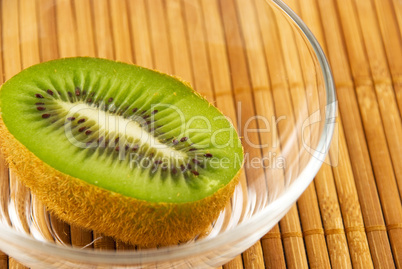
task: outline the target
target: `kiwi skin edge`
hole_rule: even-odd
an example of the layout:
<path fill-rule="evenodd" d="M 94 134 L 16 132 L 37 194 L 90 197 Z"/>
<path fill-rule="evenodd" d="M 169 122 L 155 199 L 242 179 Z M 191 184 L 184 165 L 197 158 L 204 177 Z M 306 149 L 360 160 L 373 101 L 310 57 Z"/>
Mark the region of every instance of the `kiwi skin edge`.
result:
<path fill-rule="evenodd" d="M 24 146 L 9 132 L 2 119 L 0 117 L 0 148 L 10 168 L 15 170 L 19 179 L 46 205 L 48 209 L 62 220 L 68 223 L 73 224 L 102 233 L 128 243 L 147 248 L 173 245 L 193 239 L 196 235 L 205 233 L 213 221 L 219 216 L 220 212 L 229 201 L 239 180 L 241 168 L 231 181 L 212 195 L 194 202 L 182 203 L 158 203 L 144 201 L 129 197 L 94 186 L 74 177 L 65 174 L 53 168 L 42 161 Z"/>

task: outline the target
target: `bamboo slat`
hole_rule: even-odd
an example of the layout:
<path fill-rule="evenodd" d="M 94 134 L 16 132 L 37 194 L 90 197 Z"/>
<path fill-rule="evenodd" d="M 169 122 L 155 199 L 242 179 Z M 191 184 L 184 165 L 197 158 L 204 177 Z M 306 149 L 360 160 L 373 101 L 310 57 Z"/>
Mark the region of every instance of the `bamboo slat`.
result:
<path fill-rule="evenodd" d="M 92 18 L 93 14 L 91 6 L 91 0 L 74 0 L 71 2 L 72 10 L 71 14 L 66 13 L 63 15 L 70 15 L 75 18 L 75 22 L 77 38 L 77 51 L 76 56 L 96 56 L 96 48 L 94 40 L 94 36 L 93 32 L 94 27 Z"/>
<path fill-rule="evenodd" d="M 366 227 L 385 227 L 381 209 L 373 177 L 370 181 L 368 178 L 369 173 L 363 173 L 364 168 L 360 167 L 360 173 L 357 173 L 356 182 L 360 195 L 362 211 L 364 219 L 365 219 Z M 375 266 L 377 267 L 385 263 L 385 265 L 392 263 L 392 257 L 389 246 L 388 239 L 385 229 L 381 230 L 367 230 L 368 234 L 368 238 L 370 245 L 371 253 Z M 311 8 L 315 5 L 313 1 L 308 1 L 303 5 L 301 5 L 302 17 L 311 28 L 325 51 L 325 42 L 322 31 L 320 27 L 320 19 L 318 10 L 315 8 Z M 358 168 L 353 171 L 357 172 Z M 337 68 L 334 72 L 338 72 Z M 362 160 L 359 164 L 363 164 Z"/>
<path fill-rule="evenodd" d="M 93 232 L 93 236 L 94 240 L 93 241 L 93 245 L 94 249 L 101 251 L 102 250 L 113 250 L 116 248 L 116 244 L 114 240 L 112 238 L 108 237 L 96 232 Z"/>
<path fill-rule="evenodd" d="M 92 10 L 93 18 L 92 16 L 94 31 L 94 41 L 96 45 L 97 53 L 98 57 L 110 59 L 115 59 L 114 53 L 113 40 L 112 36 L 111 23 L 111 19 L 109 5 L 109 0 L 97 0 L 96 3 L 91 2 Z"/>
<path fill-rule="evenodd" d="M 325 30 L 330 61 L 335 68 L 333 70 L 338 92 L 340 110 L 343 120 L 350 153 L 356 179 L 363 175 L 373 177 L 371 174 L 372 168 L 369 166 L 365 172 L 362 168 L 370 164 L 370 157 L 366 144 L 365 135 L 359 114 L 357 101 L 353 89 L 353 85 L 351 78 L 349 64 L 344 47 L 336 14 L 333 12 L 336 10 L 333 3 L 325 2 L 318 2 L 320 7 L 321 14 L 325 17 L 326 21 L 323 25 Z M 388 212 L 384 212 L 396 201 L 389 201 L 385 193 L 386 189 L 383 179 L 377 179 L 377 184 L 380 195 L 385 217 L 387 221 L 394 221 Z M 368 197 L 375 199 L 376 194 L 372 191 L 369 197 L 367 192 L 362 192 L 369 182 L 372 184 L 371 179 L 363 182 L 359 180 L 356 182 L 359 190 L 359 199 L 365 199 Z M 375 215 L 366 211 L 368 215 Z M 384 208 L 384 204 L 389 206 Z M 374 152 L 370 151 L 370 153 L 377 154 Z M 357 168 L 357 162 L 360 162 Z M 382 176 L 375 174 L 380 178 Z"/>
<path fill-rule="evenodd" d="M 256 1 L 256 8 L 260 29 L 264 29 L 264 35 L 262 35 L 262 41 L 264 45 L 265 54 L 272 90 L 273 104 L 277 118 L 286 114 L 286 122 L 294 123 L 295 121 L 289 91 L 289 85 L 285 82 L 286 75 L 285 67 L 283 61 L 282 56 L 276 52 L 281 51 L 281 45 L 279 39 L 277 26 L 274 20 L 269 20 L 266 14 L 267 10 L 262 1 Z M 307 267 L 307 260 L 298 213 L 296 206 L 293 206 L 288 213 L 280 222 L 282 236 L 287 265 L 290 268 Z M 277 124 L 278 131 L 285 140 L 291 139 L 292 133 L 287 130 L 285 125 Z M 286 153 L 288 158 L 292 159 L 297 157 L 299 146 L 295 145 L 292 149 L 288 149 Z M 294 174 L 298 175 L 298 166 L 296 165 L 289 171 L 287 175 Z M 285 185 L 286 183 L 286 173 L 285 175 Z M 270 16 L 273 16 L 272 11 Z"/>
<path fill-rule="evenodd" d="M 260 242 L 258 240 L 258 242 L 248 249 L 242 254 L 244 267 L 245 269 L 264 268 L 264 262 L 262 250 Z"/>
<path fill-rule="evenodd" d="M 395 92 L 398 102 L 400 113 L 402 110 L 402 61 L 399 59 L 402 59 L 402 49 L 401 51 L 402 43 L 402 29 L 399 23 L 399 30 L 395 16 L 391 15 L 394 11 L 394 7 L 390 1 L 385 1 L 371 0 L 374 4 L 376 11 L 379 26 L 381 30 L 383 43 L 387 57 L 389 70 L 391 73 L 394 85 Z M 400 11 L 402 10 L 400 0 L 396 7 L 397 14 L 401 17 Z"/>
<path fill-rule="evenodd" d="M 332 143 L 332 149 L 330 149 L 330 154 L 333 167 L 334 178 L 336 186 L 336 193 L 333 188 L 332 194 L 338 196 L 342 212 L 342 217 L 347 233 L 349 249 L 353 264 L 356 266 L 371 267 L 372 263 L 369 250 L 365 232 L 364 231 L 364 225 L 356 188 L 354 181 L 343 129 L 340 117 L 337 122 L 337 129 L 335 132 L 335 142 L 339 142 L 336 144 Z M 320 171 L 317 175 L 316 184 L 320 183 L 321 170 L 322 171 L 327 175 L 323 177 L 325 183 L 325 177 L 331 176 L 331 172 L 324 172 L 327 168 L 325 163 Z M 327 231 L 327 238 L 334 234 L 333 231 Z M 308 54 L 304 53 L 300 53 L 300 58 Z M 301 61 L 305 64 L 308 62 L 306 58 Z M 330 180 L 330 185 L 334 184 Z M 309 68 L 305 68 L 304 70 L 309 70 Z"/>
<path fill-rule="evenodd" d="M 40 62 L 39 48 L 38 39 L 38 23 L 35 0 L 25 0 L 24 2 L 19 4 L 19 18 L 20 40 L 21 55 L 22 63 L 22 70 L 29 67 Z"/>
<path fill-rule="evenodd" d="M 243 262 L 242 257 L 243 256 L 239 255 L 234 259 L 224 265 L 223 266 L 224 269 L 240 269 L 244 268 L 243 266 Z"/>
<path fill-rule="evenodd" d="M 5 81 L 10 78 L 21 70 L 21 56 L 19 51 L 20 43 L 19 27 L 18 8 L 18 2 L 12 0 L 2 1 L 2 21 L 3 37 L 8 37 L 3 40 L 2 48 L 3 56 L 3 64 L 5 67 L 3 71 Z"/>
<path fill-rule="evenodd" d="M 151 46 L 154 59 L 154 68 L 169 74 L 173 74 L 173 70 L 171 50 L 171 45 L 169 41 L 167 23 L 165 9 L 164 5 L 164 1 L 160 0 L 156 0 L 152 2 L 146 1 L 149 19 L 150 28 Z"/>
<path fill-rule="evenodd" d="M 146 5 L 144 0 L 136 0 L 132 1 L 127 2 L 130 13 L 133 16 L 130 16 L 130 25 L 132 45 L 134 49 L 134 53 L 135 63 L 139 65 L 151 68 L 153 67 L 153 63 L 152 52 L 149 48 L 151 47 L 150 42 L 150 38 L 149 25 L 147 19 Z"/>
<path fill-rule="evenodd" d="M 56 8 L 53 0 L 37 0 L 36 2 L 39 25 L 38 33 L 39 41 L 41 61 L 48 61 L 54 59 L 58 54 L 58 48 L 56 22 Z"/>
<path fill-rule="evenodd" d="M 130 251 L 135 250 L 135 246 L 132 245 L 121 241 L 119 240 L 118 240 L 114 243 L 116 243 L 116 250 L 121 251 Z"/>
<path fill-rule="evenodd" d="M 346 142 L 344 138 L 342 124 L 339 119 L 334 137 L 334 141 L 330 150 L 331 159 L 333 167 L 333 176 L 325 163 L 318 173 L 315 181 L 318 186 L 330 179 L 329 184 L 332 193 L 338 196 L 342 212 L 342 217 L 347 231 L 350 253 L 355 264 L 363 265 L 367 264 L 372 265 L 366 238 L 364 231 L 364 226 L 362 218 L 355 185 L 348 154 L 346 146 Z M 306 3 L 306 6 L 312 5 L 307 10 L 309 12 L 308 19 L 319 26 L 319 19 L 317 9 L 313 8 L 314 3 Z M 326 231 L 328 244 L 336 231 L 341 233 L 341 230 L 327 228 Z M 289 1 L 290 6 L 297 12 L 300 12 L 300 8 L 295 1 Z M 305 65 L 309 62 L 305 59 L 305 55 L 309 55 L 305 51 L 301 51 L 300 56 L 302 58 L 301 62 Z M 333 257 L 338 257 L 338 261 L 342 261 L 329 245 L 329 250 Z M 318 38 L 322 37 L 321 32 L 315 26 Z M 332 180 L 335 180 L 336 187 L 336 191 L 334 191 Z M 307 81 L 311 80 L 307 73 L 305 77 Z M 303 70 L 310 70 L 307 64 Z M 360 231 L 355 230 L 356 227 L 360 227 Z M 324 193 L 329 187 L 325 187 Z M 350 210 L 351 206 L 355 210 Z M 323 215 L 327 215 L 324 210 Z M 355 231 L 350 232 L 351 228 Z M 332 261 L 333 267 L 335 261 Z M 335 178 L 331 180 L 332 176 Z M 334 142 L 338 142 L 336 145 Z"/>
<path fill-rule="evenodd" d="M 111 30 L 113 38 L 115 60 L 124 62 L 133 63 L 133 54 L 131 46 L 130 35 L 126 32 L 129 28 L 128 16 L 127 11 L 127 6 L 125 1 L 109 1 L 108 4 L 109 4 L 108 8 L 110 13 L 111 23 Z M 102 42 L 111 38 L 107 36 L 100 36 L 103 37 Z M 105 29 L 102 30 L 107 33 L 106 27 L 108 25 L 104 24 Z M 102 20 L 102 17 L 98 17 L 98 19 Z M 103 10 L 105 13 L 107 11 Z"/>
<path fill-rule="evenodd" d="M 9 257 L 8 264 L 8 268 L 11 269 L 29 269 L 23 265 L 13 258 Z"/>
<path fill-rule="evenodd" d="M 5 253 L 1 252 L 0 253 L 0 268 L 6 268 L 4 269 L 8 268 L 8 257 Z"/>
<path fill-rule="evenodd" d="M 59 57 L 72 57 L 76 56 L 78 49 L 79 45 L 77 41 L 77 34 L 76 30 L 77 28 L 76 21 L 74 20 L 72 7 L 71 0 L 55 0 L 56 12 L 57 37 L 59 52 Z"/>
<path fill-rule="evenodd" d="M 183 15 L 184 11 L 180 0 L 174 0 L 170 1 L 165 1 L 166 19 L 166 23 L 169 27 L 168 31 L 171 51 L 174 74 L 184 80 L 193 83 L 193 74 L 190 59 L 190 55 L 187 39 L 187 35 L 185 25 L 185 19 Z"/>
<path fill-rule="evenodd" d="M 327 242 L 328 250 L 332 266 L 337 267 L 351 268 L 351 263 L 349 250 L 342 221 L 342 217 L 337 198 L 334 182 L 333 183 L 334 178 L 333 174 L 329 166 L 325 165 L 323 167 L 316 176 L 315 183 L 319 203 Z"/>
<path fill-rule="evenodd" d="M 376 178 L 380 196 L 383 200 L 387 199 L 388 203 L 383 203 L 383 210 L 385 217 L 393 224 L 402 224 L 402 207 L 400 197 L 397 191 L 398 187 L 394 170 L 396 171 L 400 170 L 401 163 L 394 162 L 394 167 L 393 167 L 391 158 L 394 152 L 396 161 L 401 153 L 401 147 L 397 147 L 402 136 L 402 129 L 399 114 L 392 94 L 387 94 L 385 89 L 378 89 L 378 98 L 387 102 L 386 106 L 382 107 L 378 105 L 375 94 L 369 68 L 362 44 L 361 34 L 357 26 L 356 18 L 351 14 L 352 10 L 348 3 L 343 2 L 338 4 L 339 12 L 343 26 L 343 30 L 345 37 L 345 41 L 350 61 L 351 70 L 355 81 L 355 87 L 368 145 Z M 397 264 L 401 264 L 402 239 L 402 230 L 397 229 L 389 232 L 394 255 L 394 259 Z M 381 119 L 380 113 L 383 108 L 384 117 Z M 354 41 L 350 42 L 350 37 L 354 37 Z M 386 133 L 389 139 L 386 142 Z"/>
<path fill-rule="evenodd" d="M 284 257 L 283 246 L 281 240 L 281 233 L 279 229 L 279 225 L 275 225 L 260 241 L 262 246 L 264 259 L 264 263 L 266 268 L 273 269 L 277 269 L 286 268 L 286 262 Z"/>
<path fill-rule="evenodd" d="M 365 61 L 369 63 L 373 80 L 375 92 L 376 92 L 378 105 L 381 113 L 385 133 L 387 138 L 388 146 L 390 152 L 399 190 L 399 194 L 402 195 L 402 143 L 399 138 L 402 137 L 402 123 L 393 87 L 391 74 L 390 74 L 379 27 L 374 8 L 371 1 L 365 1 L 357 0 L 355 4 L 359 6 L 359 9 L 355 9 L 356 12 L 347 14 L 359 19 L 362 36 L 361 40 L 364 42 L 365 50 L 367 55 Z"/>
<path fill-rule="evenodd" d="M 226 12 L 222 12 L 223 27 L 228 51 L 229 64 L 232 77 L 233 92 L 237 106 L 237 114 L 241 116 L 237 118 L 239 126 L 246 126 L 247 122 L 255 116 L 254 103 L 251 85 L 242 43 L 239 22 L 236 16 L 237 13 L 234 1 L 224 0 L 220 2 L 220 8 Z M 259 268 L 264 266 L 261 244 L 257 242 L 250 248 L 243 253 L 243 262 L 245 268 Z M 246 167 L 247 182 L 255 189 L 266 189 L 265 183 L 260 181 L 258 182 L 252 180 L 257 179 L 264 175 L 263 169 L 254 169 L 250 167 Z M 244 141 L 243 145 L 248 158 L 261 158 L 261 152 L 258 147 L 250 146 L 250 142 Z M 260 144 L 258 133 L 247 134 L 247 138 L 254 143 Z M 255 210 L 257 210 L 265 204 L 266 199 L 260 199 L 255 201 Z M 255 121 L 248 126 L 252 129 L 256 129 L 258 127 Z M 246 134 L 240 131 L 240 134 L 243 138 Z"/>
<path fill-rule="evenodd" d="M 303 122 L 319 108 L 315 107 L 318 103 L 318 97 L 312 98 L 314 92 L 316 96 L 316 91 L 309 91 L 306 93 L 305 89 L 313 89 L 316 85 L 316 81 L 311 81 L 309 74 L 303 74 L 303 67 L 307 67 L 306 70 L 313 70 L 312 61 L 306 58 L 307 51 L 299 51 L 302 47 L 301 40 L 296 40 L 290 25 L 281 25 L 279 33 L 283 49 L 283 56 L 290 87 L 292 102 L 298 118 L 296 127 L 299 133 L 302 129 L 301 123 Z M 298 205 L 306 248 L 310 267 L 329 267 L 330 263 L 328 253 L 332 253 L 331 244 L 331 240 L 329 237 L 328 244 L 331 250 L 328 250 L 325 240 L 323 226 L 318 201 L 322 197 L 322 193 L 318 194 L 318 199 L 315 186 L 312 183 L 309 187 L 298 200 Z M 315 181 L 322 182 L 322 172 L 324 168 L 317 174 Z M 341 251 L 337 253 L 337 257 L 342 257 L 342 251 L 348 256 L 347 247 L 344 247 Z M 312 141 L 300 140 L 298 144 L 302 147 Z M 277 14 L 278 22 L 281 15 Z M 289 1 L 289 5 L 296 4 Z M 308 140 L 309 135 L 306 135 L 306 140 Z M 336 237 L 342 237 L 342 235 L 336 235 Z M 332 177 L 331 173 L 326 174 Z M 310 100 L 308 100 L 306 95 L 308 95 Z M 337 219 L 333 217 L 331 220 Z M 300 138 L 304 137 L 299 135 Z"/>
<path fill-rule="evenodd" d="M 393 0 L 393 5 L 392 9 L 395 11 L 395 15 L 398 22 L 399 27 L 399 31 L 402 35 L 402 2 L 398 0 Z"/>
<path fill-rule="evenodd" d="M 257 19 L 246 21 L 245 18 L 256 18 L 254 13 L 250 14 L 251 11 L 249 5 L 242 5 L 242 1 L 237 1 L 237 11 L 242 30 L 242 34 L 244 37 L 245 46 L 247 47 L 245 56 L 241 53 L 236 57 L 247 57 L 247 65 L 249 70 L 250 82 L 254 90 L 254 104 L 257 114 L 262 116 L 266 119 L 273 120 L 274 114 L 272 103 L 273 103 L 271 94 L 269 92 L 270 85 L 267 75 L 267 69 L 265 61 L 261 56 L 263 51 L 258 23 Z M 281 268 L 285 266 L 285 262 L 283 252 L 283 247 L 279 236 L 278 238 L 279 227 L 275 226 L 269 234 L 261 241 L 263 250 L 265 248 L 264 255 L 265 263 L 268 268 Z M 280 169 L 271 169 L 279 171 L 266 171 L 267 178 L 276 178 L 284 187 L 283 171 Z M 277 135 L 275 130 L 272 130 L 273 134 L 269 134 L 260 137 L 260 141 L 261 145 L 269 145 Z M 263 156 L 269 156 L 268 148 L 264 147 L 262 150 Z M 270 193 L 270 186 L 268 181 L 268 193 Z M 225 10 L 229 4 L 225 4 Z M 232 7 L 233 9 L 233 3 L 230 3 Z M 262 125 L 258 127 L 264 128 Z M 242 104 L 242 107 L 247 107 Z M 237 43 L 242 42 L 238 40 Z M 233 75 L 237 76 L 238 74 Z"/>

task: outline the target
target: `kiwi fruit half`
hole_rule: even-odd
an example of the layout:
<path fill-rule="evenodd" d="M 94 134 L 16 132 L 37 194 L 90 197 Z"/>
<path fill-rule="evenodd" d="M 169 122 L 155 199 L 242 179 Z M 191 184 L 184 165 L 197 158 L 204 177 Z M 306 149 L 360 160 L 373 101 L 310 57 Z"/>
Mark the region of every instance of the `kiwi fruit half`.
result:
<path fill-rule="evenodd" d="M 152 247 L 176 244 L 187 241 L 205 232 L 232 196 L 243 161 L 243 149 L 234 127 L 218 109 L 209 103 L 186 83 L 174 77 L 138 66 L 98 58 L 80 57 L 54 60 L 27 68 L 2 85 L 0 93 L 1 118 L 0 125 L 0 147 L 10 166 L 15 169 L 20 179 L 53 213 L 66 222 L 97 231 L 120 240 L 144 247 Z"/>

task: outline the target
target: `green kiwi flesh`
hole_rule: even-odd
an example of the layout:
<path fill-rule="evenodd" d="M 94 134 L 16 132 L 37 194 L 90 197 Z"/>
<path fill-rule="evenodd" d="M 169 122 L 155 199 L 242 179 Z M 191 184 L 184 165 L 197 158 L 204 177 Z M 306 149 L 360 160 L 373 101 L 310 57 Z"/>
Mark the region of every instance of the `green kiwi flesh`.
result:
<path fill-rule="evenodd" d="M 187 84 L 174 77 L 141 67 L 103 59 L 81 57 L 61 59 L 43 63 L 27 68 L 9 80 L 1 87 L 0 96 L 1 118 L 0 126 L 1 148 L 9 164 L 16 169 L 21 179 L 49 208 L 66 221 L 107 234 L 138 245 L 153 246 L 178 243 L 187 240 L 206 229 L 227 203 L 233 192 L 243 160 L 243 150 L 235 129 L 220 111 L 204 99 Z"/>

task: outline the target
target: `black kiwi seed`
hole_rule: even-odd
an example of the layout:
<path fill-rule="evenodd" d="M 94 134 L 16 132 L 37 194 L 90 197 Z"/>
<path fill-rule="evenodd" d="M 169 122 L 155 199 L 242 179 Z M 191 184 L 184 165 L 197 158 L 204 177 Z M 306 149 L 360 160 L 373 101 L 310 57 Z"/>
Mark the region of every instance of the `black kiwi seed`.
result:
<path fill-rule="evenodd" d="M 92 103 L 92 98 L 90 98 L 86 101 L 89 103 Z"/>
<path fill-rule="evenodd" d="M 50 117 L 50 114 L 42 114 L 42 118 L 44 118 L 45 119 Z"/>
<path fill-rule="evenodd" d="M 113 99 L 112 97 L 108 99 L 109 104 L 110 103 L 114 100 Z"/>
<path fill-rule="evenodd" d="M 196 171 L 195 170 L 191 171 L 195 176 L 198 176 L 200 174 Z"/>
<path fill-rule="evenodd" d="M 93 132 L 90 130 L 88 130 L 84 133 L 87 135 L 91 134 Z"/>
<path fill-rule="evenodd" d="M 80 93 L 80 88 L 78 87 L 76 87 L 75 91 L 75 95 L 78 96 L 80 96 L 81 92 Z"/>
<path fill-rule="evenodd" d="M 152 111 L 152 114 L 156 114 L 158 111 L 159 110 L 156 110 Z"/>
<path fill-rule="evenodd" d="M 92 139 L 91 141 L 86 142 L 86 146 L 88 146 L 92 144 L 93 143 Z"/>
<path fill-rule="evenodd" d="M 42 111 L 43 111 L 47 108 L 43 107 L 37 107 L 37 110 Z"/>
<path fill-rule="evenodd" d="M 135 108 L 131 111 L 134 113 L 138 111 L 138 108 Z"/>
<path fill-rule="evenodd" d="M 40 94 L 35 94 L 35 97 L 40 99 L 45 98 Z"/>
<path fill-rule="evenodd" d="M 72 97 L 72 93 L 68 91 L 68 96 L 71 97 Z"/>
<path fill-rule="evenodd" d="M 135 145 L 132 149 L 134 151 L 138 150 L 139 149 L 139 145 Z"/>
<path fill-rule="evenodd" d="M 78 131 L 81 132 L 82 132 L 88 128 L 86 127 L 81 127 L 81 129 L 80 127 Z"/>
<path fill-rule="evenodd" d="M 54 94 L 52 90 L 48 89 L 47 92 L 49 95 L 53 96 Z"/>
<path fill-rule="evenodd" d="M 172 141 L 173 145 L 176 145 L 180 142 L 176 139 L 175 139 Z"/>
<path fill-rule="evenodd" d="M 75 119 L 75 117 L 68 117 L 67 120 L 72 121 L 76 120 Z"/>
<path fill-rule="evenodd" d="M 196 151 L 198 149 L 194 148 L 190 148 L 189 151 Z"/>
<path fill-rule="evenodd" d="M 79 125 L 80 123 L 84 123 L 85 121 L 85 119 L 83 118 L 79 120 L 78 121 Z"/>
<path fill-rule="evenodd" d="M 180 142 L 184 142 L 188 140 L 188 137 L 182 137 L 180 140 Z"/>
<path fill-rule="evenodd" d="M 207 153 L 203 155 L 208 158 L 212 158 L 214 156 L 212 155 L 213 154 Z"/>
<path fill-rule="evenodd" d="M 39 103 L 35 103 L 35 105 L 46 105 L 44 103 L 38 102 Z"/>

